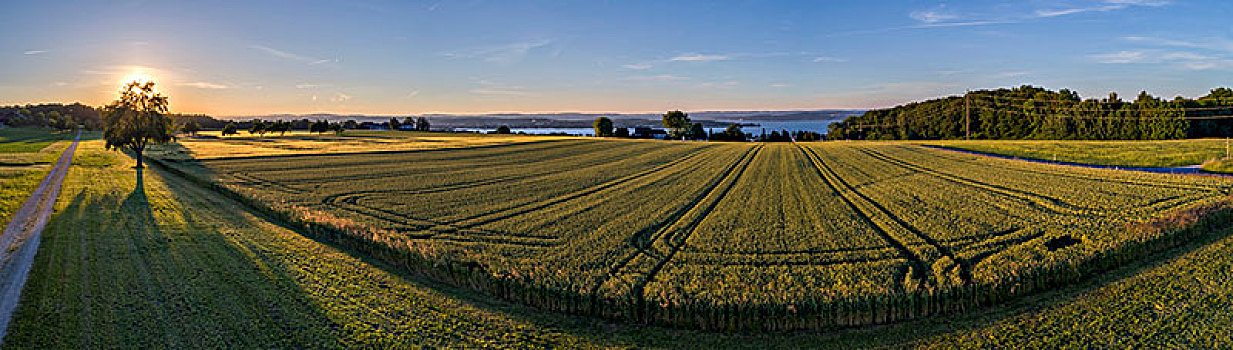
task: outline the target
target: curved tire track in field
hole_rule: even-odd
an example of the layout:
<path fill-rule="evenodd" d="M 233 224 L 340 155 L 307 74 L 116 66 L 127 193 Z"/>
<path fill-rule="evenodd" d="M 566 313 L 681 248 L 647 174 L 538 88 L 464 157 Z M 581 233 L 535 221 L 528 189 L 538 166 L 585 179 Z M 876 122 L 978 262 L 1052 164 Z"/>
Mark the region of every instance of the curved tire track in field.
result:
<path fill-rule="evenodd" d="M 936 170 L 897 159 L 878 151 L 865 148 L 857 148 L 864 154 L 889 164 L 905 169 L 917 171 L 960 185 L 996 193 L 1008 197 L 1025 201 L 1035 206 L 1058 214 L 1082 217 L 1096 216 L 1103 217 L 1114 215 L 1109 209 L 1091 208 L 1074 205 L 1056 198 L 984 182 L 977 180 Z M 1180 197 L 1160 200 L 1131 209 L 1132 212 L 1165 210 L 1200 198 Z"/>
<path fill-rule="evenodd" d="M 701 210 L 699 214 L 689 220 L 682 232 L 678 230 L 670 230 L 668 235 L 663 235 L 659 241 L 668 245 L 668 252 L 649 270 L 636 281 L 630 291 L 639 310 L 643 310 L 642 306 L 645 301 L 645 287 L 682 248 L 690 237 L 697 231 L 698 224 L 707 218 L 714 209 L 736 185 L 739 180 L 762 150 L 763 146 L 758 146 L 745 160 L 736 173 L 729 171 L 729 175 L 724 179 L 706 195 L 701 200 L 707 202 L 704 207 L 695 206 L 688 211 L 692 211 L 696 209 Z M 679 220 L 666 228 L 674 227 L 681 222 Z M 726 186 L 721 184 L 729 177 L 731 178 Z M 712 194 L 716 197 L 711 201 Z M 715 193 L 718 188 L 719 192 Z M 650 245 L 654 244 L 653 240 Z"/>
<path fill-rule="evenodd" d="M 600 290 L 611 278 L 620 274 L 636 257 L 655 254 L 659 252 L 648 252 L 653 248 L 654 242 L 660 239 L 687 214 L 696 208 L 731 176 L 737 168 L 742 168 L 742 172 L 759 152 L 763 146 L 759 145 L 750 148 L 737 161 L 732 163 L 721 175 L 716 177 L 712 182 L 707 184 L 707 189 L 693 199 L 692 205 L 685 206 L 668 216 L 667 220 L 663 221 L 656 230 L 649 238 L 646 243 L 638 244 L 636 240 L 631 242 L 638 245 L 634 251 L 612 265 L 607 272 L 598 279 L 588 291 L 591 298 L 592 314 L 601 312 L 599 307 L 600 297 Z M 635 237 L 641 233 L 635 233 Z M 735 183 L 735 179 L 731 182 Z"/>
<path fill-rule="evenodd" d="M 408 217 L 404 214 L 385 209 L 365 205 L 358 202 L 359 196 L 351 196 L 355 193 L 331 196 L 326 204 L 357 213 L 396 223 L 417 226 L 428 226 L 449 228 L 456 232 L 464 232 L 482 237 L 474 241 L 514 245 L 539 246 L 558 246 L 560 237 L 526 235 L 490 230 L 478 229 L 477 226 L 510 218 L 522 214 L 605 191 L 627 183 L 659 173 L 699 156 L 711 148 L 702 147 L 692 151 L 677 159 L 636 173 L 624 176 L 590 187 L 543 201 L 534 202 L 511 208 L 471 216 L 451 222 Z M 470 239 L 454 235 L 458 237 L 444 238 L 443 240 L 462 242 Z M 405 222 L 406 219 L 427 223 L 427 225 L 418 225 Z M 437 234 L 424 235 L 423 239 L 435 239 Z M 484 218 L 474 222 L 465 221 Z"/>
<path fill-rule="evenodd" d="M 0 343 L 7 332 L 7 327 L 18 304 L 21 293 L 37 252 L 41 237 L 41 232 L 51 215 L 63 181 L 67 174 L 81 135 L 80 130 L 70 146 L 63 152 L 56 164 L 43 181 L 32 193 L 28 200 L 16 211 L 0 237 L 0 276 Z"/>
<path fill-rule="evenodd" d="M 892 228 L 885 227 L 877 221 L 873 220 L 873 215 L 879 213 L 892 221 L 898 226 L 921 239 L 940 253 L 950 257 L 961 267 L 960 276 L 965 282 L 970 280 L 970 267 L 942 245 L 892 214 L 882 206 L 862 194 L 844 180 L 811 149 L 797 144 L 798 148 L 807 155 L 818 174 L 839 196 L 847 205 L 854 209 L 859 216 L 878 232 L 880 236 L 890 244 L 898 249 L 913 267 L 913 273 L 911 277 L 921 286 L 927 284 L 926 274 L 932 271 L 932 262 L 928 262 L 914 250 L 908 247 L 908 244 L 898 239 L 892 232 Z M 874 208 L 877 213 L 870 213 L 855 203 L 859 200 Z M 854 195 L 855 199 L 850 197 Z"/>
<path fill-rule="evenodd" d="M 700 148 L 679 158 L 658 166 L 602 183 L 598 185 L 576 191 L 543 201 L 529 203 L 516 207 L 455 220 L 452 225 L 464 228 L 469 228 L 505 219 L 529 212 L 541 209 L 564 202 L 593 194 L 670 169 L 691 159 L 695 158 L 709 148 Z"/>
<path fill-rule="evenodd" d="M 451 167 L 441 167 L 432 170 L 416 169 L 395 170 L 373 173 L 340 176 L 327 174 L 323 177 L 294 180 L 295 183 L 301 185 L 338 183 L 354 181 L 404 177 L 412 175 L 442 175 L 452 173 L 468 173 L 474 171 L 470 169 Z M 605 147 L 588 150 L 553 159 L 551 161 L 562 161 L 577 158 L 585 158 L 595 152 L 605 152 L 621 148 L 619 143 Z M 523 173 L 496 179 L 482 180 L 476 180 L 489 182 L 508 181 L 553 175 L 552 171 Z M 612 157 L 586 160 L 574 166 L 574 168 L 582 168 L 620 162 L 622 158 Z M 529 161 L 524 159 L 516 162 L 509 162 L 499 165 L 486 165 L 494 168 L 499 167 L 509 168 L 526 167 L 543 160 L 533 159 Z M 313 169 L 352 168 L 359 167 L 350 163 L 343 163 L 319 167 Z M 377 165 L 386 165 L 393 162 L 388 160 L 377 160 L 358 164 Z M 410 191 L 427 191 L 438 187 L 428 187 Z M 269 182 L 278 182 L 263 179 L 255 175 L 249 174 L 249 176 Z M 362 191 L 366 193 L 379 193 L 383 191 Z M 450 184 L 439 187 L 455 186 L 457 184 Z M 457 159 L 451 159 L 448 161 L 457 161 Z"/>
<path fill-rule="evenodd" d="M 943 172 L 895 159 L 878 151 L 862 148 L 855 148 L 860 152 L 867 156 L 892 166 L 914 171 L 965 187 L 973 188 L 979 191 L 990 192 L 1012 199 L 1016 199 L 1026 202 L 1030 205 L 1059 215 L 1082 216 L 1108 214 L 1100 210 L 1072 205 L 1056 198 L 1046 196 L 987 183 L 964 177 Z"/>
<path fill-rule="evenodd" d="M 393 193 L 403 195 L 428 194 L 506 183 L 512 181 L 524 180 L 560 174 L 561 172 L 546 171 L 539 173 L 532 173 L 528 175 L 513 175 L 496 178 L 477 180 L 418 189 L 398 190 L 371 190 L 355 191 L 330 195 L 320 201 L 325 204 L 333 204 L 344 201 L 348 204 L 359 205 L 357 201 L 368 195 Z M 652 172 L 658 169 L 692 158 L 709 148 L 701 147 L 687 153 L 683 156 L 666 164 L 657 166 L 647 171 Z M 624 159 L 615 157 L 594 162 L 584 163 L 576 166 L 565 172 L 584 169 L 590 166 L 612 164 Z M 450 225 L 454 223 L 426 219 L 414 218 L 415 220 L 432 222 L 442 225 Z M 460 219 L 455 221 L 467 220 L 486 215 L 494 214 L 490 212 Z M 457 173 L 460 170 L 449 170 Z"/>

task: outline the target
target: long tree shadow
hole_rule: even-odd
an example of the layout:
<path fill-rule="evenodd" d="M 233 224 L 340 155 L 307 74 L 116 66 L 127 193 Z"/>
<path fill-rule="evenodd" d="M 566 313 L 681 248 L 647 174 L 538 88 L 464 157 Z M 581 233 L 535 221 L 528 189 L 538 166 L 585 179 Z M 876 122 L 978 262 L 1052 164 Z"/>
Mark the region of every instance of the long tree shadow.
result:
<path fill-rule="evenodd" d="M 332 332 L 337 326 L 326 315 L 307 303 L 289 275 L 271 270 L 243 247 L 233 244 L 200 210 L 230 210 L 234 208 L 202 208 L 165 188 L 160 172 L 137 168 L 135 183 L 123 180 L 83 186 L 69 204 L 50 220 L 21 308 L 14 318 L 12 337 L 4 345 L 38 348 L 81 348 L 143 344 L 154 347 L 223 347 L 256 348 L 264 347 L 335 348 L 342 347 Z M 127 171 L 101 173 L 107 176 L 133 176 Z M 135 184 L 127 191 L 126 183 Z"/>

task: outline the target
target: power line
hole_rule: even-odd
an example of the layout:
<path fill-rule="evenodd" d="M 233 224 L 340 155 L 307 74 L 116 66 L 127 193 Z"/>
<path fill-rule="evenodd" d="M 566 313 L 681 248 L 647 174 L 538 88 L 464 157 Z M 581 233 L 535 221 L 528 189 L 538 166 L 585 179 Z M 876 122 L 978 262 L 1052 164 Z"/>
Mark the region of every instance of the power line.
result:
<path fill-rule="evenodd" d="M 973 108 L 982 110 L 998 112 L 1016 113 L 1029 116 L 1052 117 L 1059 117 L 1077 119 L 1108 120 L 1138 120 L 1151 119 L 1151 117 L 1146 118 L 1130 116 L 1089 116 L 1058 114 L 1033 114 L 1026 111 L 997 109 L 977 106 Z M 1172 116 L 1159 119 L 1178 120 L 1206 120 L 1229 119 L 1233 119 L 1233 115 L 1217 115 L 1213 116 Z M 1143 110 L 1133 110 L 1136 111 L 1145 111 Z"/>

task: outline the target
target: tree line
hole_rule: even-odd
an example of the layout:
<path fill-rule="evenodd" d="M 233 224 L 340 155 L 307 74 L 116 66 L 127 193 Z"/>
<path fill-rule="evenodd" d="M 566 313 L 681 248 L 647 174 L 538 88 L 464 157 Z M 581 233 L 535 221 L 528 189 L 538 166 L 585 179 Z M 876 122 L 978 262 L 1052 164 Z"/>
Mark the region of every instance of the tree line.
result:
<path fill-rule="evenodd" d="M 707 130 L 702 123 L 692 121 L 686 113 L 678 110 L 666 112 L 662 117 L 662 122 L 666 131 L 666 138 L 672 140 L 732 141 L 737 142 L 757 141 L 768 142 L 821 141 L 825 139 L 824 135 L 816 132 L 800 130 L 794 131 L 783 130 L 757 136 L 744 132 L 741 125 L 737 123 L 731 124 L 721 132 L 715 132 Z M 613 128 L 614 123 L 609 117 L 596 117 L 593 123 L 596 137 L 645 137 L 645 135 L 631 134 L 627 128 Z"/>
<path fill-rule="evenodd" d="M 1077 92 L 1066 89 L 1056 91 L 1025 85 L 1018 88 L 975 91 L 965 94 L 870 111 L 831 125 L 827 136 L 834 139 L 1008 139 L 1145 140 L 1151 140 L 1233 136 L 1233 90 L 1219 87 L 1196 99 L 1188 99 L 1180 96 L 1168 101 L 1142 91 L 1133 101 L 1124 101 L 1115 92 L 1102 99 L 1082 99 Z"/>
<path fill-rule="evenodd" d="M 78 103 L 68 104 L 47 104 L 16 106 L 8 106 L 0 107 L 0 121 L 7 125 L 23 127 L 44 127 L 60 129 L 72 129 L 80 126 L 90 130 L 101 130 L 104 124 L 99 109 Z"/>

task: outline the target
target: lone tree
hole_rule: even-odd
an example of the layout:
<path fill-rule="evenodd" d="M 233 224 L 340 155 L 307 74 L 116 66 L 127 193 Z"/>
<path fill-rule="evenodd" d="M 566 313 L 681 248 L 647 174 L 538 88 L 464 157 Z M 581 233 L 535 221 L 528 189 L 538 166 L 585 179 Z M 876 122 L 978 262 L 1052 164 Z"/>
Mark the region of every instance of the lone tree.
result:
<path fill-rule="evenodd" d="M 396 117 L 391 117 L 388 123 L 389 125 L 390 130 L 397 130 L 401 127 L 401 123 L 399 121 Z"/>
<path fill-rule="evenodd" d="M 683 138 L 687 136 L 692 124 L 687 114 L 681 111 L 677 110 L 675 111 L 671 111 L 664 114 L 662 119 L 664 127 L 670 129 L 670 138 Z"/>
<path fill-rule="evenodd" d="M 166 115 L 168 111 L 168 101 L 166 97 L 154 91 L 154 82 L 141 83 L 133 81 L 120 90 L 120 98 L 105 106 L 103 113 L 106 123 L 105 136 L 107 149 L 132 151 L 137 161 L 136 168 L 143 168 L 143 150 L 151 144 L 165 144 L 175 139 L 174 135 L 175 131 L 170 117 Z"/>
<path fill-rule="evenodd" d="M 189 119 L 182 127 L 182 131 L 187 134 L 195 136 L 199 132 L 201 128 L 198 122 L 193 119 Z"/>
<path fill-rule="evenodd" d="M 501 125 L 495 130 L 495 134 L 511 134 L 512 132 L 509 126 L 505 125 Z"/>
<path fill-rule="evenodd" d="M 222 137 L 223 136 L 234 135 L 238 135 L 237 125 L 233 122 L 228 122 L 224 127 L 221 132 Z"/>
<path fill-rule="evenodd" d="M 593 123 L 594 130 L 597 137 L 606 137 L 613 136 L 613 122 L 610 118 L 601 116 L 596 118 Z"/>

